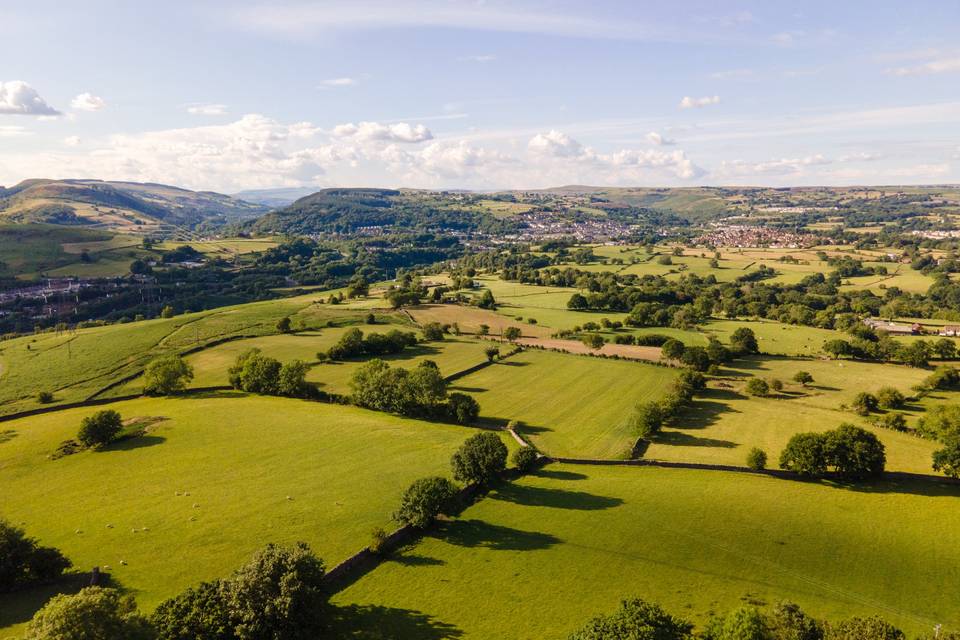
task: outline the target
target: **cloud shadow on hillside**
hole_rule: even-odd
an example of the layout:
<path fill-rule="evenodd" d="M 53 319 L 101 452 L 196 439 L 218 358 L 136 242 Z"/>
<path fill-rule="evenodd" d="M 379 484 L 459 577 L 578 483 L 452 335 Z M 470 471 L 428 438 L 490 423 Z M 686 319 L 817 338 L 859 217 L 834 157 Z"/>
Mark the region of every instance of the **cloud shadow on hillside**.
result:
<path fill-rule="evenodd" d="M 499 487 L 497 491 L 490 496 L 491 499 L 509 502 L 521 505 L 577 510 L 602 510 L 612 508 L 623 504 L 623 500 L 615 497 L 602 496 L 580 491 L 571 491 L 562 489 L 521 485 L 510 483 Z"/>
<path fill-rule="evenodd" d="M 509 527 L 491 524 L 480 520 L 472 519 L 468 520 L 459 520 L 442 523 L 433 536 L 452 545 L 470 548 L 486 548 L 494 550 L 526 551 L 547 549 L 563 541 L 549 533 L 533 531 L 526 531 Z"/>
<path fill-rule="evenodd" d="M 463 632 L 456 626 L 439 620 L 428 614 L 419 611 L 375 605 L 350 605 L 342 607 L 336 607 L 333 613 L 336 637 L 357 640 L 391 640 L 397 638 L 416 638 L 424 640 L 441 640 L 463 637 Z"/>

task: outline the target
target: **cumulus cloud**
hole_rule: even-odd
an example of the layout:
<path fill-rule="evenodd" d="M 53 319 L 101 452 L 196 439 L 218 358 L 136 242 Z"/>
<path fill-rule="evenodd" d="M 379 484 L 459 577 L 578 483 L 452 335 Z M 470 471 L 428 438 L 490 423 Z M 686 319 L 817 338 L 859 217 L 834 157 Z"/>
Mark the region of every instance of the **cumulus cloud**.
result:
<path fill-rule="evenodd" d="M 904 66 L 888 69 L 887 73 L 897 76 L 910 76 L 960 72 L 960 56 L 954 56 L 934 59 L 918 65 L 908 66 Z"/>
<path fill-rule="evenodd" d="M 739 160 L 723 162 L 721 172 L 725 174 L 736 175 L 788 175 L 802 173 L 806 167 L 831 164 L 833 162 L 821 154 L 815 154 L 802 157 L 790 158 L 782 158 L 757 162 L 750 162 Z"/>
<path fill-rule="evenodd" d="M 575 157 L 583 155 L 586 151 L 584 147 L 577 141 L 571 138 L 567 135 L 557 130 L 551 130 L 545 133 L 539 133 L 529 140 L 528 145 L 528 149 L 535 154 L 544 156 L 563 157 Z"/>
<path fill-rule="evenodd" d="M 226 114 L 227 110 L 227 106 L 223 104 L 213 103 L 205 103 L 201 104 L 191 105 L 186 108 L 187 113 L 194 115 L 213 116 Z"/>
<path fill-rule="evenodd" d="M 96 96 L 88 92 L 84 92 L 76 96 L 71 102 L 71 106 L 73 109 L 93 112 L 102 110 L 107 106 L 106 102 L 102 97 Z"/>
<path fill-rule="evenodd" d="M 683 97 L 678 106 L 682 109 L 701 108 L 707 106 L 718 104 L 720 100 L 719 96 L 715 95 L 713 96 L 708 96 L 697 98 L 695 98 L 688 96 Z"/>
<path fill-rule="evenodd" d="M 362 141 L 379 141 L 409 143 L 419 143 L 433 139 L 433 133 L 422 124 L 414 125 L 403 123 L 385 124 L 374 122 L 360 122 L 359 124 L 349 123 L 338 125 L 333 130 L 333 136 L 340 138 L 352 138 Z"/>
<path fill-rule="evenodd" d="M 671 139 L 665 137 L 661 134 L 657 132 L 651 131 L 646 136 L 647 140 L 652 144 L 659 146 L 667 146 L 675 144 L 675 141 Z"/>
<path fill-rule="evenodd" d="M 32 86 L 22 81 L 11 81 L 7 82 L 0 82 L 0 114 L 15 115 L 58 116 L 62 113 L 50 106 L 37 92 Z"/>
<path fill-rule="evenodd" d="M 341 77 L 324 80 L 320 85 L 325 88 L 336 87 L 346 87 L 355 85 L 357 82 L 354 78 L 348 77 Z"/>

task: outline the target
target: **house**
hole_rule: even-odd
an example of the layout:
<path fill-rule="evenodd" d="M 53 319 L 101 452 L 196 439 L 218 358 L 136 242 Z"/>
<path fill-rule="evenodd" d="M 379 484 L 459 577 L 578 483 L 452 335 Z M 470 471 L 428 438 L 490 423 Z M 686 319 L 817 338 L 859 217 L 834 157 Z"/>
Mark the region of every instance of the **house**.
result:
<path fill-rule="evenodd" d="M 947 325 L 942 327 L 938 334 L 941 336 L 949 336 L 953 337 L 956 336 L 960 336 L 960 326 L 954 325 Z"/>
<path fill-rule="evenodd" d="M 864 324 L 877 331 L 882 331 L 889 334 L 902 335 L 916 335 L 922 333 L 922 327 L 919 323 L 907 324 L 900 324 L 889 321 L 885 321 L 874 318 L 865 318 Z"/>

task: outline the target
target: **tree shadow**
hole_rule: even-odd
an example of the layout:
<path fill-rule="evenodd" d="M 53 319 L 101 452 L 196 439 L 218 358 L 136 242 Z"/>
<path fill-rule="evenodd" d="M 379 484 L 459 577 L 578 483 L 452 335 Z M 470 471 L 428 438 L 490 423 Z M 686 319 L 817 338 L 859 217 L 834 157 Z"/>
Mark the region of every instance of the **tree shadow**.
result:
<path fill-rule="evenodd" d="M 674 429 L 704 429 L 715 423 L 723 413 L 739 413 L 722 402 L 698 399 L 695 400 L 676 417 L 670 420 L 669 426 Z"/>
<path fill-rule="evenodd" d="M 480 520 L 458 520 L 442 523 L 433 536 L 453 545 L 469 548 L 486 548 L 494 550 L 526 551 L 547 549 L 563 541 L 558 538 L 545 532 L 526 531 L 488 523 Z"/>
<path fill-rule="evenodd" d="M 560 480 L 582 480 L 587 478 L 588 476 L 584 474 L 570 471 L 554 470 L 547 468 L 541 468 L 530 474 L 531 476 Z"/>
<path fill-rule="evenodd" d="M 456 391 L 466 393 L 480 393 L 488 391 L 488 389 L 480 387 L 458 386 L 451 386 L 450 389 L 452 391 Z"/>
<path fill-rule="evenodd" d="M 443 560 L 427 556 L 412 554 L 398 554 L 395 556 L 390 556 L 389 561 L 394 562 L 401 565 L 413 567 L 420 566 L 438 566 L 447 564 Z"/>
<path fill-rule="evenodd" d="M 894 493 L 932 497 L 960 497 L 960 482 L 941 476 L 919 474 L 904 472 L 886 472 L 881 478 L 867 481 L 845 481 L 834 479 L 823 479 L 816 481 L 825 486 L 862 493 Z"/>
<path fill-rule="evenodd" d="M 183 400 L 187 401 L 191 400 L 210 399 L 224 399 L 245 397 L 251 394 L 238 390 L 237 389 L 214 389 L 198 391 L 191 391 L 177 395 L 165 396 L 169 400 Z"/>
<path fill-rule="evenodd" d="M 580 491 L 572 491 L 561 489 L 507 483 L 498 488 L 490 497 L 495 500 L 504 501 L 526 506 L 534 506 L 576 510 L 603 510 L 615 507 L 623 504 L 623 500 L 615 497 L 602 496 Z"/>
<path fill-rule="evenodd" d="M 809 384 L 804 388 L 809 389 L 814 389 L 822 391 L 841 391 L 842 389 L 826 385 L 818 384 Z"/>
<path fill-rule="evenodd" d="M 676 446 L 705 447 L 730 448 L 735 448 L 740 445 L 731 441 L 709 438 L 698 437 L 685 433 L 677 431 L 662 431 L 653 438 L 653 443 Z"/>
<path fill-rule="evenodd" d="M 28 622 L 38 610 L 44 606 L 54 596 L 62 594 L 71 595 L 75 594 L 85 587 L 90 586 L 91 578 L 91 573 L 68 573 L 55 582 L 9 593 L 0 593 L 0 628 Z M 99 586 L 115 586 L 107 574 L 101 572 Z"/>
<path fill-rule="evenodd" d="M 514 367 L 519 367 L 528 366 L 533 363 L 527 361 L 509 360 L 500 360 L 495 363 L 498 365 Z"/>
<path fill-rule="evenodd" d="M 129 451 L 144 448 L 161 444 L 166 441 L 165 437 L 153 434 L 144 434 L 146 435 L 132 436 L 118 440 L 102 448 L 102 451 Z"/>
<path fill-rule="evenodd" d="M 6 430 L 0 431 L 0 444 L 7 442 L 18 436 L 18 432 L 12 429 L 8 429 Z"/>
<path fill-rule="evenodd" d="M 336 607 L 333 612 L 333 629 L 336 633 L 332 637 L 357 640 L 393 640 L 401 638 L 415 638 L 423 640 L 440 640 L 463 637 L 463 632 L 456 626 L 436 619 L 430 615 L 419 611 L 375 605 L 349 605 L 342 607 Z"/>

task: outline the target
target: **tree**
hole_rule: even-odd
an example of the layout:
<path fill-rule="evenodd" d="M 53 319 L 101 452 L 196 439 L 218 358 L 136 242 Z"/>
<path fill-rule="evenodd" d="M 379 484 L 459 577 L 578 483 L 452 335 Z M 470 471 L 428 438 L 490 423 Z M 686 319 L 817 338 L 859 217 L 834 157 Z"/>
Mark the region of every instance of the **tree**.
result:
<path fill-rule="evenodd" d="M 803 612 L 795 603 L 781 603 L 776 606 L 767 620 L 776 640 L 822 640 L 824 632 L 820 623 Z"/>
<path fill-rule="evenodd" d="M 64 571 L 71 566 L 71 562 L 56 548 L 40 546 L 37 540 L 26 536 L 23 530 L 14 526 L 5 520 L 0 519 L 0 592 L 12 591 L 54 580 L 60 577 Z"/>
<path fill-rule="evenodd" d="M 503 335 L 509 342 L 513 342 L 521 337 L 521 330 L 517 327 L 511 326 L 504 329 Z"/>
<path fill-rule="evenodd" d="M 580 629 L 569 636 L 568 640 L 688 640 L 694 625 L 684 620 L 673 617 L 656 604 L 637 599 L 623 600 L 618 610 L 611 614 L 594 617 Z"/>
<path fill-rule="evenodd" d="M 449 394 L 448 402 L 448 414 L 457 424 L 469 424 L 475 421 L 479 415 L 480 408 L 479 404 L 472 396 L 457 392 Z"/>
<path fill-rule="evenodd" d="M 239 373 L 239 388 L 246 392 L 271 395 L 276 395 L 278 391 L 279 374 L 282 366 L 279 361 L 256 352 L 245 358 Z"/>
<path fill-rule="evenodd" d="M 823 350 L 835 359 L 846 357 L 853 355 L 853 350 L 852 346 L 848 341 L 840 339 L 827 340 L 823 345 Z"/>
<path fill-rule="evenodd" d="M 779 461 L 780 468 L 807 476 L 821 476 L 827 471 L 827 458 L 825 448 L 825 439 L 823 434 L 810 432 L 811 433 L 798 433 L 792 436 L 781 453 Z"/>
<path fill-rule="evenodd" d="M 500 352 L 499 348 L 495 347 L 487 347 L 484 349 L 484 353 L 487 358 L 488 362 L 493 362 L 500 356 Z"/>
<path fill-rule="evenodd" d="M 571 310 L 585 310 L 589 308 L 589 304 L 586 297 L 579 293 L 574 293 L 567 302 L 567 308 Z"/>
<path fill-rule="evenodd" d="M 894 387 L 884 387 L 877 391 L 876 397 L 879 406 L 885 409 L 902 409 L 906 402 L 906 396 Z"/>
<path fill-rule="evenodd" d="M 872 394 L 865 392 L 859 392 L 854 398 L 851 404 L 851 406 L 855 413 L 862 416 L 866 416 L 878 409 L 879 405 L 878 399 Z"/>
<path fill-rule="evenodd" d="M 270 544 L 256 554 L 248 564 L 238 570 L 230 580 L 226 595 L 226 604 L 234 623 L 237 640 L 315 640 L 325 627 L 327 597 L 323 582 L 325 571 L 324 563 L 313 554 L 306 543 L 300 542 L 292 547 L 281 547 Z"/>
<path fill-rule="evenodd" d="M 512 462 L 514 466 L 520 473 L 525 474 L 532 470 L 538 459 L 537 453 L 531 446 L 523 446 L 516 450 L 512 456 Z"/>
<path fill-rule="evenodd" d="M 641 439 L 647 440 L 659 432 L 666 417 L 664 410 L 661 404 L 657 402 L 649 401 L 636 404 L 630 417 L 628 424 L 631 432 L 637 437 Z"/>
<path fill-rule="evenodd" d="M 805 387 L 814 381 L 813 376 L 809 372 L 803 371 L 798 371 L 793 377 L 793 381 Z"/>
<path fill-rule="evenodd" d="M 489 325 L 485 324 L 480 324 L 478 328 L 478 335 L 483 336 L 489 335 L 490 329 Z"/>
<path fill-rule="evenodd" d="M 114 410 L 102 410 L 90 416 L 83 418 L 78 435 L 78 440 L 86 447 L 98 447 L 103 446 L 113 441 L 122 429 L 122 420 L 120 414 Z"/>
<path fill-rule="evenodd" d="M 605 342 L 604 338 L 598 333 L 589 333 L 582 336 L 581 341 L 589 348 L 593 350 L 601 349 L 604 346 Z"/>
<path fill-rule="evenodd" d="M 949 477 L 956 478 L 960 478 L 960 438 L 954 436 L 947 440 L 944 447 L 934 452 L 932 456 L 932 466 L 935 471 L 942 472 Z"/>
<path fill-rule="evenodd" d="M 905 640 L 906 637 L 903 632 L 878 617 L 860 618 L 856 617 L 827 627 L 825 636 L 825 640 Z"/>
<path fill-rule="evenodd" d="M 948 338 L 941 338 L 933 344 L 933 351 L 936 353 L 938 357 L 944 360 L 955 359 L 957 355 L 957 350 L 955 342 Z"/>
<path fill-rule="evenodd" d="M 782 391 L 784 386 L 782 381 L 776 378 L 773 378 L 768 381 L 769 388 L 773 391 L 778 393 Z"/>
<path fill-rule="evenodd" d="M 192 380 L 194 376 L 193 368 L 178 355 L 172 354 L 154 359 L 145 368 L 144 375 L 143 392 L 148 395 L 171 395 L 184 390 Z"/>
<path fill-rule="evenodd" d="M 361 276 L 354 276 L 348 285 L 346 294 L 348 298 L 353 298 L 366 297 L 369 293 L 369 283 Z"/>
<path fill-rule="evenodd" d="M 481 296 L 477 305 L 480 308 L 494 310 L 492 309 L 496 309 L 496 302 L 494 297 L 492 293 L 489 289 L 485 289 Z"/>
<path fill-rule="evenodd" d="M 763 450 L 756 447 L 754 447 L 748 452 L 746 460 L 747 466 L 751 469 L 759 471 L 766 468 L 767 460 L 767 455 Z"/>
<path fill-rule="evenodd" d="M 124 596 L 116 589 L 88 587 L 73 595 L 60 594 L 53 597 L 36 613 L 28 625 L 24 638 L 30 640 L 148 640 L 155 636 L 146 618 L 137 611 L 134 599 L 129 595 Z"/>
<path fill-rule="evenodd" d="M 407 488 L 402 497 L 400 507 L 393 515 L 393 519 L 399 523 L 422 529 L 430 525 L 439 514 L 449 515 L 451 507 L 458 491 L 456 486 L 449 479 L 434 476 L 416 480 Z"/>
<path fill-rule="evenodd" d="M 739 355 L 755 354 L 759 353 L 759 347 L 757 339 L 752 329 L 745 327 L 739 327 L 731 334 L 730 339 L 731 349 Z"/>
<path fill-rule="evenodd" d="M 937 405 L 929 409 L 920 419 L 917 424 L 917 430 L 922 434 L 945 442 L 951 438 L 960 436 L 960 405 L 951 404 L 949 405 Z"/>
<path fill-rule="evenodd" d="M 467 484 L 487 484 L 499 475 L 506 467 L 508 449 L 497 433 L 490 432 L 483 432 L 470 437 L 464 443 L 453 455 L 451 463 L 454 479 Z"/>
<path fill-rule="evenodd" d="M 431 322 L 423 325 L 422 330 L 425 341 L 444 341 L 444 331 L 442 326 L 437 322 Z"/>
<path fill-rule="evenodd" d="M 352 327 L 343 334 L 336 344 L 331 347 L 324 355 L 331 360 L 343 360 L 361 355 L 365 350 L 363 330 L 355 327 Z M 318 353 L 318 358 L 322 355 Z"/>
<path fill-rule="evenodd" d="M 40 404 L 48 404 L 53 402 L 55 398 L 54 394 L 49 391 L 39 391 L 37 394 L 37 402 Z"/>
<path fill-rule="evenodd" d="M 223 581 L 201 582 L 197 587 L 189 588 L 176 596 L 162 602 L 150 617 L 150 622 L 156 630 L 160 640 L 235 640 L 231 616 L 226 599 L 227 583 Z"/>
<path fill-rule="evenodd" d="M 307 395 L 310 388 L 305 378 L 308 371 L 308 367 L 306 363 L 300 360 L 294 360 L 287 363 L 283 364 L 278 373 L 277 392 L 279 395 L 291 397 L 303 397 Z"/>
<path fill-rule="evenodd" d="M 286 316 L 277 321 L 276 327 L 277 331 L 284 334 L 289 333 L 292 325 L 291 320 L 288 316 Z"/>
<path fill-rule="evenodd" d="M 769 384 L 764 379 L 753 377 L 748 380 L 745 387 L 746 392 L 751 395 L 759 397 L 763 397 L 768 395 L 770 390 Z"/>
<path fill-rule="evenodd" d="M 706 351 L 708 357 L 713 364 L 721 364 L 730 360 L 730 351 L 717 340 L 711 339 L 708 344 Z"/>
<path fill-rule="evenodd" d="M 899 357 L 904 363 L 914 367 L 921 368 L 926 367 L 932 355 L 932 351 L 929 344 L 923 340 L 918 340 L 900 348 Z"/>
<path fill-rule="evenodd" d="M 165 305 L 161 311 L 161 317 L 166 319 L 174 317 L 175 311 L 173 307 L 169 305 Z"/>
<path fill-rule="evenodd" d="M 705 371 L 711 366 L 711 361 L 705 348 L 698 346 L 686 347 L 680 359 L 683 364 L 697 371 Z"/>
<path fill-rule="evenodd" d="M 741 607 L 729 613 L 721 619 L 716 619 L 708 626 L 707 635 L 711 640 L 773 640 L 766 619 L 759 610 L 754 607 Z"/>
<path fill-rule="evenodd" d="M 885 448 L 875 434 L 862 428 L 849 424 L 842 424 L 836 429 L 825 433 L 825 451 L 827 464 L 833 467 L 839 476 L 846 479 L 860 479 L 882 475 L 885 465 Z"/>
<path fill-rule="evenodd" d="M 662 356 L 668 359 L 677 360 L 681 359 L 685 350 L 685 346 L 683 342 L 675 339 L 669 339 L 661 347 L 661 352 Z"/>
<path fill-rule="evenodd" d="M 435 362 L 428 360 L 423 360 L 409 373 L 409 383 L 408 387 L 412 402 L 425 412 L 430 413 L 447 399 L 446 383 Z"/>

